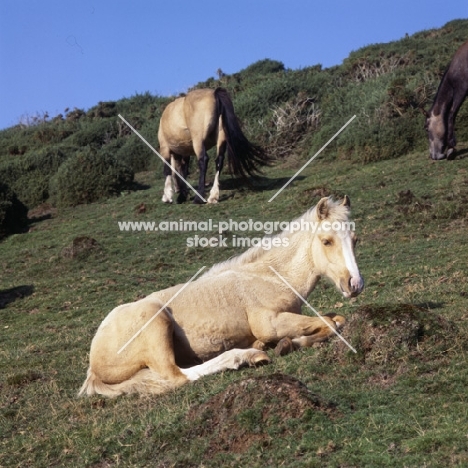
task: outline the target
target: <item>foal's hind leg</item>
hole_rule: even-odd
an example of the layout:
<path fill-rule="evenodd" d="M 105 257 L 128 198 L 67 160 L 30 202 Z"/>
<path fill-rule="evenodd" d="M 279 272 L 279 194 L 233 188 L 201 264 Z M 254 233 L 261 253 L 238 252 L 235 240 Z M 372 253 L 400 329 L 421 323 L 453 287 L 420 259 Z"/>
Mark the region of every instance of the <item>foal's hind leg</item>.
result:
<path fill-rule="evenodd" d="M 202 364 L 185 369 L 181 369 L 181 372 L 190 380 L 196 380 L 204 376 L 209 375 L 233 368 L 235 370 L 244 365 L 252 366 L 266 364 L 270 362 L 268 355 L 264 352 L 252 348 L 250 349 L 233 349 L 226 351 L 220 355 Z"/>
<path fill-rule="evenodd" d="M 140 316 L 145 322 L 145 327 L 140 336 L 136 337 L 134 342 L 129 343 L 129 352 L 135 352 L 140 349 L 145 366 L 160 376 L 163 381 L 167 381 L 170 387 L 177 387 L 187 382 L 187 378 L 176 364 L 175 358 L 173 337 L 174 333 L 174 320 L 171 314 L 165 309 L 161 310 L 159 301 L 148 301 L 140 311 Z"/>

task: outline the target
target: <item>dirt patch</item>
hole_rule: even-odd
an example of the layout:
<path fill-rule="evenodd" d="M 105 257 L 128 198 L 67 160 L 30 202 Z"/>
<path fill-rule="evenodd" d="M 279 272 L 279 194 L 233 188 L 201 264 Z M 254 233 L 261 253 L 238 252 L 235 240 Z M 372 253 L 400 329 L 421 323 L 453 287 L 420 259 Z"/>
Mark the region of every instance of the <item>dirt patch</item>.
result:
<path fill-rule="evenodd" d="M 342 336 L 358 351 L 354 354 L 342 340 L 336 340 L 330 344 L 324 352 L 324 357 L 331 360 L 343 362 L 356 361 L 370 366 L 389 365 L 401 366 L 410 359 L 430 360 L 446 352 L 461 342 L 458 329 L 455 324 L 444 317 L 424 308 L 409 304 L 397 305 L 364 305 L 357 309 L 349 318 L 343 331 Z"/>
<path fill-rule="evenodd" d="M 29 371 L 19 373 L 11 376 L 7 377 L 6 382 L 8 385 L 17 386 L 24 386 L 28 384 L 37 380 L 41 380 L 43 377 L 42 373 L 32 370 L 27 370 Z"/>
<path fill-rule="evenodd" d="M 64 248 L 61 253 L 62 257 L 72 259 L 85 257 L 92 253 L 96 253 L 101 251 L 101 247 L 99 243 L 94 239 L 90 237 L 86 236 L 75 237 L 70 245 Z"/>
<path fill-rule="evenodd" d="M 433 206 L 431 202 L 427 199 L 422 198 L 422 199 L 417 198 L 410 189 L 403 191 L 398 192 L 398 198 L 395 204 L 397 210 L 405 215 L 413 214 L 418 212 L 427 211 L 431 210 Z"/>
<path fill-rule="evenodd" d="M 38 221 L 48 219 L 55 217 L 57 213 L 57 209 L 48 203 L 43 203 L 28 211 L 28 218 L 32 221 Z"/>
<path fill-rule="evenodd" d="M 308 423 L 316 417 L 337 417 L 339 413 L 334 404 L 324 401 L 318 396 L 314 394 L 299 380 L 283 374 L 272 374 L 274 375 L 250 378 L 232 384 L 224 391 L 212 397 L 204 403 L 193 407 L 186 416 L 192 430 L 189 438 L 202 438 L 207 440 L 208 447 L 205 453 L 211 454 L 222 452 L 244 453 L 255 443 L 265 447 L 270 445 L 272 440 L 293 427 L 296 433 L 307 430 Z"/>

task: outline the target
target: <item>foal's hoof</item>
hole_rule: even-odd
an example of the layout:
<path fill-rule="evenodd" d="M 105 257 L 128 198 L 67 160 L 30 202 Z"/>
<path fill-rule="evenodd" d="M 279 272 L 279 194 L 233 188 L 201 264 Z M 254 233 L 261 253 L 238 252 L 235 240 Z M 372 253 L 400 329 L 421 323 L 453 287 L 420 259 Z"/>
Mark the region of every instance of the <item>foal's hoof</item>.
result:
<path fill-rule="evenodd" d="M 250 346 L 253 348 L 258 350 L 263 351 L 266 349 L 267 349 L 267 345 L 263 342 L 259 340 L 257 340 Z"/>
<path fill-rule="evenodd" d="M 336 330 L 340 330 L 344 325 L 346 321 L 346 319 L 342 316 L 338 315 L 334 313 L 331 313 L 323 315 L 331 319 L 335 324 Z"/>
<path fill-rule="evenodd" d="M 249 366 L 254 366 L 267 364 L 271 362 L 271 361 L 267 354 L 263 351 L 257 351 L 255 352 L 254 352 L 249 356 L 248 361 Z"/>
<path fill-rule="evenodd" d="M 196 195 L 193 201 L 193 204 L 205 204 L 205 201 L 204 201 L 197 196 Z"/>
<path fill-rule="evenodd" d="M 278 356 L 282 356 L 290 353 L 294 351 L 294 345 L 292 341 L 289 337 L 285 337 L 279 341 L 275 349 L 275 355 Z"/>

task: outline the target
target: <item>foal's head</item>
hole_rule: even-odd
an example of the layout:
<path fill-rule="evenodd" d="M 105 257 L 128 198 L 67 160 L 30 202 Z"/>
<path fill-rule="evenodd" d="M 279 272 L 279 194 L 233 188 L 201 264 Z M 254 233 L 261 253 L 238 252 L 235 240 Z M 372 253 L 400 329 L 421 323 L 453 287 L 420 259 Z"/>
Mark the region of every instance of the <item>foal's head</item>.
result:
<path fill-rule="evenodd" d="M 322 198 L 316 206 L 312 213 L 315 222 L 321 223 L 314 237 L 312 247 L 314 263 L 320 274 L 327 277 L 333 282 L 346 298 L 355 297 L 363 291 L 364 281 L 360 274 L 356 261 L 354 251 L 357 239 L 353 228 L 354 224 L 348 220 L 350 203 L 349 199 L 346 195 L 341 203 L 334 202 L 329 198 Z"/>

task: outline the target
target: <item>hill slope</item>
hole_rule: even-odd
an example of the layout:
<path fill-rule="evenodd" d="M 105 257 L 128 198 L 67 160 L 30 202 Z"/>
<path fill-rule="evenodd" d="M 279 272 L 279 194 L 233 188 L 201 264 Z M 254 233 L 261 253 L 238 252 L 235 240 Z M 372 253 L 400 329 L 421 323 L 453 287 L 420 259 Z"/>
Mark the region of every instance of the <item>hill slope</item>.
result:
<path fill-rule="evenodd" d="M 297 70 L 287 70 L 282 63 L 268 59 L 260 61 L 235 74 L 223 76 L 220 80 L 211 79 L 195 87 L 224 86 L 231 92 L 237 113 L 251 139 L 265 146 L 274 157 L 281 159 L 294 155 L 300 159 L 311 157 L 352 115 L 357 115 L 351 131 L 346 132 L 328 148 L 328 157 L 364 162 L 395 158 L 415 149 L 424 149 L 427 145 L 419 106 L 429 108 L 443 72 L 457 47 L 468 37 L 468 20 L 454 20 L 440 29 L 421 32 L 398 41 L 368 46 L 351 53 L 341 66 L 323 70 L 319 65 Z M 161 161 L 116 117 L 120 113 L 156 147 L 159 121 L 162 111 L 171 98 L 154 96 L 147 93 L 115 102 L 101 102 L 87 111 L 75 109 L 46 121 L 37 119 L 28 126 L 17 126 L 0 132 L 0 180 L 11 187 L 21 202 L 32 208 L 52 197 L 52 202 L 66 197 L 54 196 L 54 185 L 51 180 L 66 160 L 84 152 L 90 152 L 97 158 L 110 155 L 136 172 L 153 168 L 161 175 Z M 463 105 L 456 121 L 459 141 L 468 140 L 468 109 Z M 106 198 L 113 190 L 102 190 L 101 196 Z M 89 178 L 88 174 L 76 174 L 75 178 Z"/>

